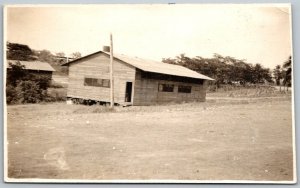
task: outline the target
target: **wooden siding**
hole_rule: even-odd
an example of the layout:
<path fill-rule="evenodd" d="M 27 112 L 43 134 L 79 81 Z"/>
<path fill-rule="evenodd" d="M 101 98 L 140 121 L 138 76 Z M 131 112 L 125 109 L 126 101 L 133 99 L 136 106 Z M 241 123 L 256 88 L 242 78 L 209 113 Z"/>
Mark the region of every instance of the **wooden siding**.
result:
<path fill-rule="evenodd" d="M 206 90 L 207 84 L 205 79 L 203 84 L 197 84 L 185 82 L 169 81 L 165 80 L 147 79 L 141 77 L 141 71 L 137 69 L 136 74 L 134 88 L 134 96 L 133 105 L 149 105 L 158 103 L 179 102 L 188 102 L 197 101 L 201 102 L 205 101 L 206 94 Z M 158 91 L 158 84 L 172 84 L 175 86 L 173 92 L 162 92 Z M 178 85 L 191 86 L 192 88 L 191 93 L 178 93 Z"/>
<path fill-rule="evenodd" d="M 110 102 L 110 88 L 89 86 L 84 86 L 84 78 L 86 77 L 102 79 L 110 79 L 109 74 L 109 57 L 104 54 L 97 54 L 89 58 L 84 59 L 75 63 L 71 64 L 69 68 L 69 77 L 68 92 L 66 96 L 74 98 L 80 98 L 101 101 Z M 132 82 L 134 88 L 135 72 L 135 68 L 127 64 L 117 60 L 114 60 L 114 97 L 115 103 L 123 104 L 125 100 L 125 96 L 126 82 Z M 134 97 L 134 93 L 132 93 L 132 98 Z"/>

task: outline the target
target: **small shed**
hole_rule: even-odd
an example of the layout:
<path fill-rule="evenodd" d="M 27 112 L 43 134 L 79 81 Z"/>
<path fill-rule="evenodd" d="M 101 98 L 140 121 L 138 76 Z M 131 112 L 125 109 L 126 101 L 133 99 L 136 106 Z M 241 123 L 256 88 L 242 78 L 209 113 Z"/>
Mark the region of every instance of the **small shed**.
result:
<path fill-rule="evenodd" d="M 9 75 L 10 64 L 16 64 L 18 62 L 26 68 L 23 68 L 33 74 L 46 76 L 52 79 L 52 75 L 55 70 L 51 65 L 46 62 L 36 61 L 27 61 L 11 60 L 7 60 L 7 65 L 8 73 Z"/>
<path fill-rule="evenodd" d="M 213 79 L 184 67 L 177 65 L 170 64 L 149 60 L 118 54 L 114 54 L 113 68 L 114 76 L 114 102 L 121 105 L 150 105 L 159 103 L 178 102 L 205 101 L 207 84 L 208 81 Z M 109 53 L 101 51 L 97 52 L 64 64 L 62 66 L 69 66 L 69 79 L 67 97 L 74 102 L 86 100 L 102 103 L 109 103 L 110 99 L 110 58 Z"/>

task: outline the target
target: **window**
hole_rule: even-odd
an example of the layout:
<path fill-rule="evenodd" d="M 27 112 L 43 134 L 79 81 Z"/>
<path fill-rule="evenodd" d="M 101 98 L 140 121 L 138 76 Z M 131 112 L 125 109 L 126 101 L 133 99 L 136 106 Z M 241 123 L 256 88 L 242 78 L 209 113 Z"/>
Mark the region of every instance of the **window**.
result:
<path fill-rule="evenodd" d="M 93 79 L 91 78 L 85 78 L 84 81 L 84 85 L 87 86 L 92 86 Z"/>
<path fill-rule="evenodd" d="M 181 93 L 191 93 L 191 88 L 193 87 L 189 86 L 178 86 L 178 92 Z"/>
<path fill-rule="evenodd" d="M 163 92 L 173 92 L 174 90 L 174 85 L 168 84 L 159 84 L 158 91 Z"/>
<path fill-rule="evenodd" d="M 105 87 L 110 87 L 110 80 L 108 79 L 103 79 L 102 82 L 102 86 Z"/>
<path fill-rule="evenodd" d="M 102 85 L 102 79 L 93 79 L 94 81 L 93 85 L 97 87 L 101 87 Z"/>
<path fill-rule="evenodd" d="M 101 87 L 108 87 L 109 89 L 110 85 L 110 80 L 108 79 L 104 79 L 88 78 L 84 78 L 84 86 L 88 86 Z"/>

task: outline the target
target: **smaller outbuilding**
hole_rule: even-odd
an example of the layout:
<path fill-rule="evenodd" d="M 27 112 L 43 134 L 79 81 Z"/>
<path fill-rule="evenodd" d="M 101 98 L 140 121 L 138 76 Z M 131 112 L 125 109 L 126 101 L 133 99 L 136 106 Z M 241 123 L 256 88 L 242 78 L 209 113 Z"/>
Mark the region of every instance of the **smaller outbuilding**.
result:
<path fill-rule="evenodd" d="M 55 70 L 50 64 L 46 62 L 36 61 L 27 61 L 11 60 L 7 60 L 7 72 L 9 75 L 10 64 L 17 64 L 18 62 L 25 67 L 24 69 L 33 74 L 47 76 L 52 79 L 52 75 Z"/>

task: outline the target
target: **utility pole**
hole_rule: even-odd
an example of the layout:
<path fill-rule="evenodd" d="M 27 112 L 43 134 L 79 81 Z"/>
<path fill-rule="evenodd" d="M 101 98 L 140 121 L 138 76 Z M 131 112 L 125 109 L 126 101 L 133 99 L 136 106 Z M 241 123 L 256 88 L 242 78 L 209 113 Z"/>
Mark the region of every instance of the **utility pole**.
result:
<path fill-rule="evenodd" d="M 114 82 L 113 77 L 113 38 L 111 32 L 110 35 L 110 100 L 111 98 L 110 103 L 111 101 L 110 106 L 112 109 L 114 106 L 114 85 L 113 80 Z"/>

